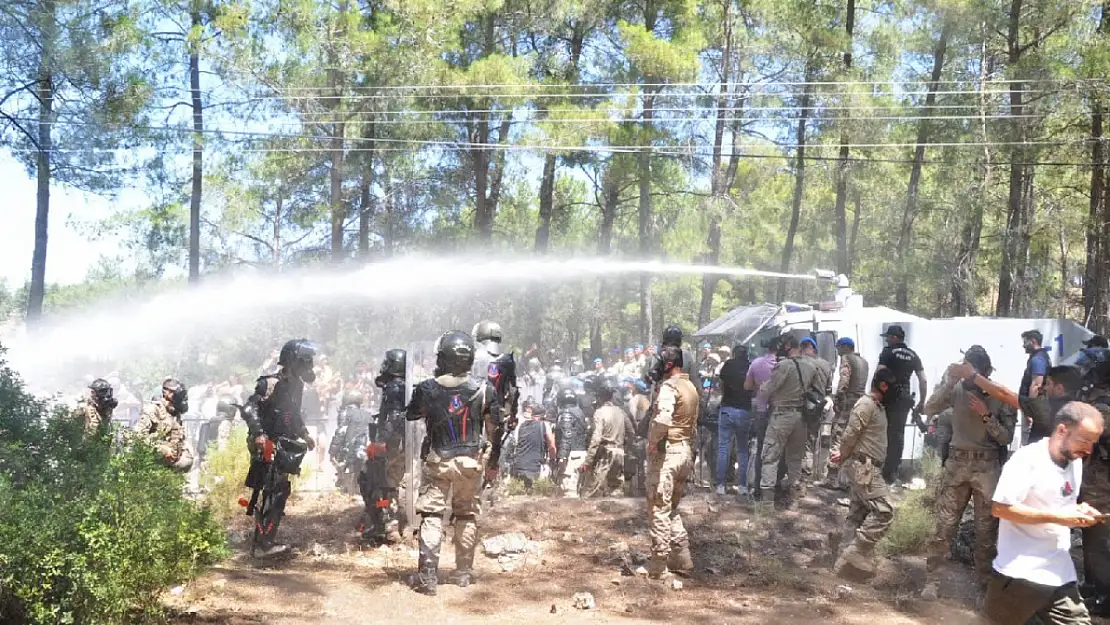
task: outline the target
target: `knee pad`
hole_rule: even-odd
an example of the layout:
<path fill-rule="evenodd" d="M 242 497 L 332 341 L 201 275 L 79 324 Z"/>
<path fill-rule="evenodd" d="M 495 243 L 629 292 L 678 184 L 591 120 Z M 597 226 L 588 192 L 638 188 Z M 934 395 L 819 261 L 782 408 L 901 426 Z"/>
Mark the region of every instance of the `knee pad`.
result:
<path fill-rule="evenodd" d="M 457 515 L 453 514 L 452 519 L 456 521 L 465 521 L 476 522 L 476 514 L 461 514 Z"/>

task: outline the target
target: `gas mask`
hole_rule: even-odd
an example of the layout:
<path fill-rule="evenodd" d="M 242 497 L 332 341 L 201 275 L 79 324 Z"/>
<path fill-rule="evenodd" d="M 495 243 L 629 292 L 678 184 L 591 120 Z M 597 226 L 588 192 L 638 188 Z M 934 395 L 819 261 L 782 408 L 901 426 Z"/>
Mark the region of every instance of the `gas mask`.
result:
<path fill-rule="evenodd" d="M 187 413 L 189 409 L 188 396 L 187 390 L 182 386 L 177 386 L 176 388 L 163 386 L 164 395 L 169 392 L 168 402 L 172 405 L 177 416 L 181 416 Z"/>
<path fill-rule="evenodd" d="M 306 339 L 296 339 L 287 342 L 280 351 L 278 364 L 284 368 L 291 376 L 311 385 L 317 378 L 313 370 L 313 359 L 316 353 L 316 348 Z"/>
<path fill-rule="evenodd" d="M 114 397 L 112 389 L 110 388 L 103 391 L 94 391 L 94 399 L 98 408 L 108 412 L 114 411 L 118 404 L 118 400 Z"/>
<path fill-rule="evenodd" d="M 98 409 L 103 412 L 108 413 L 112 411 L 118 406 L 118 402 L 114 397 L 114 392 L 112 386 L 106 380 L 98 379 L 92 382 L 89 387 L 91 392 L 91 396 Z"/>
<path fill-rule="evenodd" d="M 304 383 L 309 384 L 315 383 L 316 375 L 313 369 L 313 362 L 311 356 L 306 359 L 299 359 L 295 362 L 292 373 Z"/>

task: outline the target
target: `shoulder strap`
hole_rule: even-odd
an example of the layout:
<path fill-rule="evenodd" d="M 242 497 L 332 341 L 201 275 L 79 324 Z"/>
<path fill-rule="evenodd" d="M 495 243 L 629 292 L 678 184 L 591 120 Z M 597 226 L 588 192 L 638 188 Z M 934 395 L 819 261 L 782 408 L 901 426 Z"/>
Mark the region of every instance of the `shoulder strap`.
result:
<path fill-rule="evenodd" d="M 816 377 L 816 370 L 807 383 L 801 371 L 799 362 L 796 358 L 792 359 L 798 373 L 800 383 L 802 386 L 804 392 L 809 392 L 812 388 L 813 379 Z"/>

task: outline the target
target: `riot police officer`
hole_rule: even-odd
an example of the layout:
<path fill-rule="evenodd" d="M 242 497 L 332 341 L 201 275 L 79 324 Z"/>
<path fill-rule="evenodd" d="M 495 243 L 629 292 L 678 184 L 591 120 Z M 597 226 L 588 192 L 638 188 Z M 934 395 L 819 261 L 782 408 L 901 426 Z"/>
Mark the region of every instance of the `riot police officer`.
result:
<path fill-rule="evenodd" d="M 254 489 L 266 489 L 271 492 L 263 493 L 267 505 L 256 520 L 256 529 L 262 558 L 287 552 L 288 546 L 276 542 L 277 534 L 291 490 L 289 475 L 299 473 L 305 452 L 315 449 L 315 443 L 305 426 L 301 403 L 305 384 L 312 384 L 316 378 L 313 368 L 314 346 L 306 339 L 294 339 L 284 344 L 279 353 L 277 374 L 258 377 L 255 389 L 243 409 L 243 416 L 248 428 L 248 445 L 252 454 L 252 466 L 245 485 Z M 269 463 L 265 459 L 268 443 L 272 443 L 276 453 Z M 267 473 L 272 470 L 272 480 L 267 484 Z"/>
<path fill-rule="evenodd" d="M 565 496 L 576 498 L 578 493 L 579 470 L 586 458 L 588 429 L 585 416 L 578 404 L 578 395 L 573 387 L 566 385 L 559 390 L 556 399 L 557 415 L 555 425 L 556 455 L 557 461 L 556 474 Z"/>
<path fill-rule="evenodd" d="M 119 403 L 114 397 L 112 385 L 101 377 L 89 383 L 87 396 L 78 403 L 78 412 L 83 418 L 87 433 L 106 432 L 111 419 L 112 413 Z"/>
<path fill-rule="evenodd" d="M 372 532 L 372 537 L 382 542 L 397 543 L 401 541 L 400 527 L 397 519 L 398 493 L 405 471 L 404 435 L 406 402 L 406 351 L 401 349 L 390 349 L 384 356 L 375 384 L 383 390 L 378 414 L 372 424 L 370 431 L 372 446 L 367 454 L 364 499 L 368 493 L 375 507 L 366 506 L 371 522 L 365 531 Z"/>
<path fill-rule="evenodd" d="M 456 565 L 455 584 L 465 587 L 472 583 L 474 553 L 477 541 L 477 517 L 480 511 L 480 493 L 483 469 L 491 451 L 484 438 L 485 434 L 496 430 L 502 412 L 498 396 L 492 385 L 468 376 L 475 361 L 475 346 L 469 334 L 452 330 L 441 337 L 436 346 L 437 360 L 434 378 L 422 382 L 415 387 L 407 412 L 407 420 L 425 419 L 427 433 L 422 451 L 424 462 L 420 496 L 417 503 L 417 512 L 420 516 L 418 573 L 413 589 L 428 595 L 436 595 L 440 547 L 443 533 L 442 518 L 447 506 L 446 498 L 450 492 L 455 527 L 454 534 Z"/>
<path fill-rule="evenodd" d="M 495 420 L 499 428 L 490 434 L 492 446 L 487 468 L 487 480 L 492 480 L 499 464 L 501 449 L 505 436 L 516 426 L 516 417 L 518 390 L 515 361 L 511 353 L 503 353 L 501 348 L 502 332 L 500 325 L 492 321 L 484 320 L 475 325 L 472 333 L 477 345 L 470 374 L 489 383 L 498 397 L 501 414 Z"/>
<path fill-rule="evenodd" d="M 336 470 L 336 483 L 342 493 L 349 494 L 362 493 L 365 504 L 370 505 L 365 493 L 359 489 L 360 476 L 365 455 L 365 447 L 368 442 L 368 429 L 370 425 L 370 418 L 361 407 L 364 400 L 362 392 L 356 389 L 348 389 L 343 393 L 337 419 L 337 428 L 329 447 L 329 458 Z"/>

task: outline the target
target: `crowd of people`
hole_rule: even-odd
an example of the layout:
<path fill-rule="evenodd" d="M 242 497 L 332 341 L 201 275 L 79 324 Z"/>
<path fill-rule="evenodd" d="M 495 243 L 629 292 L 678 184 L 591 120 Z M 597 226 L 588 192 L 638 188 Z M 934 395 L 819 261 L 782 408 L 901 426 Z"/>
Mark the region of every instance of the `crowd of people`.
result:
<path fill-rule="evenodd" d="M 265 558 L 286 551 L 275 539 L 290 491 L 288 475 L 298 472 L 301 460 L 330 434 L 329 452 L 341 488 L 364 497 L 362 539 L 384 543 L 402 541 L 401 521 L 419 522 L 420 552 L 414 588 L 435 595 L 445 510 L 452 509 L 456 550 L 455 584 L 470 585 L 482 492 L 519 478 L 530 491 L 540 479 L 550 478 L 565 497 L 645 495 L 653 551 L 646 572 L 653 578 L 686 573 L 694 566 L 679 506 L 688 487 L 706 486 L 768 512 L 791 507 L 811 486 L 846 491 L 844 531 L 829 534 L 836 572 L 864 579 L 876 573 L 876 548 L 896 514 L 892 491 L 908 473 L 901 466 L 909 417 L 924 430 L 944 465 L 936 497 L 936 530 L 928 551 L 925 599 L 938 596 L 937 573 L 969 503 L 975 518 L 974 564 L 985 594 L 983 617 L 994 623 L 1021 623 L 1036 613 L 1047 623 L 1083 623 L 1110 603 L 1110 531 L 1100 510 L 1110 510 L 1110 449 L 1102 432 L 1110 406 L 1110 354 L 1105 337 L 1095 336 L 1071 366 L 1053 365 L 1036 330 L 1021 335 L 1030 360 L 1016 392 L 992 379 L 991 357 L 981 345 L 970 345 L 930 391 L 921 359 L 906 343 L 903 328 L 890 324 L 873 369 L 849 336 L 836 340 L 836 363 L 821 357 L 815 338 L 788 333 L 763 342 L 764 353 L 752 359 L 748 345 L 699 345 L 695 357 L 676 326 L 666 329 L 659 346 L 636 346 L 591 359 L 573 358 L 567 365 L 550 353 L 547 367 L 535 350 L 526 352 L 519 368 L 513 354 L 502 351 L 500 326 L 482 321 L 471 333 L 447 332 L 437 343 L 431 375 L 408 369 L 405 350 L 388 350 L 376 374 L 366 365 L 350 376 L 341 375 L 307 340 L 290 341 L 263 365 L 252 393 L 236 378 L 191 389 L 169 377 L 131 428 L 159 451 L 168 467 L 184 471 L 195 463 L 181 423 L 194 398 L 218 422 L 245 422 L 253 468 L 245 483 L 262 496 L 256 518 L 258 555 Z M 93 380 L 80 408 L 90 432 L 104 428 L 119 405 L 107 380 Z M 398 519 L 398 489 L 420 483 L 417 519 Z M 1082 528 L 1084 585 L 1081 589 L 1069 554 L 1071 528 Z M 424 421 L 426 433 L 420 449 L 406 449 L 405 422 Z M 406 474 L 405 451 L 424 462 L 419 476 Z M 1022 439 L 1020 451 L 1009 454 L 1015 437 Z"/>

